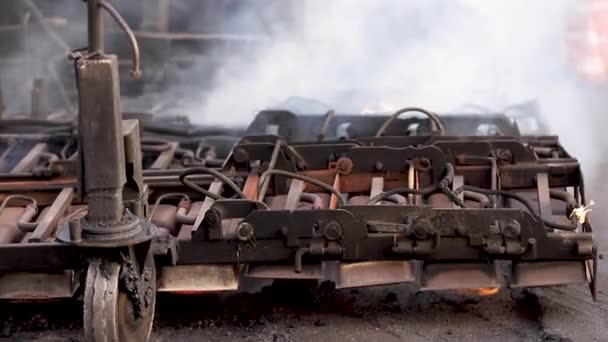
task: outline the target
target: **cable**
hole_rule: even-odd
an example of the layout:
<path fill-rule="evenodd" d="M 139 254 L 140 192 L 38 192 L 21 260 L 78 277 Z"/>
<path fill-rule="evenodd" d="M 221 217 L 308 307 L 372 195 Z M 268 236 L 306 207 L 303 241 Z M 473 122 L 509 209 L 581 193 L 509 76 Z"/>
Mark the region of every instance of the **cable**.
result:
<path fill-rule="evenodd" d="M 536 219 L 542 221 L 544 225 L 554 229 L 569 231 L 573 231 L 577 229 L 578 225 L 576 224 L 566 225 L 554 222 L 549 221 L 542 218 L 534 209 L 532 205 L 528 200 L 521 196 L 517 194 L 508 191 L 500 190 L 492 190 L 486 189 L 465 185 L 453 191 L 457 193 L 463 191 L 470 191 L 488 195 L 492 195 L 501 196 L 513 199 L 523 204 L 533 216 Z"/>
<path fill-rule="evenodd" d="M 407 107 L 401 109 L 397 111 L 388 118 L 378 130 L 375 137 L 380 137 L 386 130 L 392 122 L 396 119 L 402 114 L 408 112 L 418 112 L 424 114 L 429 117 L 432 122 L 434 123 L 437 128 L 440 135 L 445 135 L 445 128 L 443 124 L 438 115 L 430 111 L 421 108 L 415 107 Z"/>
<path fill-rule="evenodd" d="M 319 187 L 335 195 L 342 206 L 347 204 L 346 200 L 343 195 L 331 186 L 321 181 L 315 179 L 311 177 L 295 173 L 282 170 L 272 169 L 263 173 L 260 178 L 261 181 L 265 179 L 271 175 L 278 175 L 287 177 L 301 180 L 305 182 Z"/>
<path fill-rule="evenodd" d="M 196 191 L 214 199 L 225 199 L 221 195 L 215 194 L 199 186 L 194 183 L 189 181 L 186 177 L 190 175 L 198 173 L 209 174 L 214 176 L 219 179 L 225 184 L 229 186 L 241 199 L 247 199 L 245 195 L 237 185 L 229 178 L 227 176 L 216 170 L 201 166 L 187 169 L 179 176 L 179 180 L 186 186 Z"/>
<path fill-rule="evenodd" d="M 393 195 L 398 194 L 428 195 L 438 189 L 443 189 L 448 187 L 452 182 L 454 175 L 454 166 L 450 163 L 446 163 L 446 174 L 442 180 L 437 183 L 422 189 L 414 189 L 405 187 L 401 187 L 382 192 L 369 200 L 368 205 L 373 205 L 384 200 Z"/>

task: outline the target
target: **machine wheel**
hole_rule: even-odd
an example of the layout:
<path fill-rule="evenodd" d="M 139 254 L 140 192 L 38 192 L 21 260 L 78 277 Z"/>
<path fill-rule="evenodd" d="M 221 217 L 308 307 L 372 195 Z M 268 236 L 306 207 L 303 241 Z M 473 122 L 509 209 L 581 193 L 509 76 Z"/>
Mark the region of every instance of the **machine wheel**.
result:
<path fill-rule="evenodd" d="M 150 337 L 154 316 L 156 293 L 156 275 L 153 256 L 149 253 L 143 265 L 143 269 L 137 283 L 133 282 L 133 277 L 125 277 L 124 272 L 128 265 L 106 260 L 95 259 L 90 262 L 88 269 L 84 296 L 83 321 L 85 336 L 85 340 L 90 342 L 147 341 Z M 132 284 L 137 284 L 135 292 Z"/>

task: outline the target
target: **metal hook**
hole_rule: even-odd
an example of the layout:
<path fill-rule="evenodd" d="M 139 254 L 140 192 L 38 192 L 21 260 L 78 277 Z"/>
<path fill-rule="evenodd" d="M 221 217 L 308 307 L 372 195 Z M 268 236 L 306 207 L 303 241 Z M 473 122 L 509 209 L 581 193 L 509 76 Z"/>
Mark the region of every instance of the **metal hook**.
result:
<path fill-rule="evenodd" d="M 131 76 L 136 79 L 141 78 L 142 72 L 140 66 L 140 51 L 138 43 L 134 34 L 132 30 L 127 23 L 120 14 L 112 5 L 107 2 L 102 0 L 98 2 L 98 5 L 111 15 L 120 28 L 126 33 L 129 39 L 132 50 L 132 58 L 133 68 L 131 72 Z"/>

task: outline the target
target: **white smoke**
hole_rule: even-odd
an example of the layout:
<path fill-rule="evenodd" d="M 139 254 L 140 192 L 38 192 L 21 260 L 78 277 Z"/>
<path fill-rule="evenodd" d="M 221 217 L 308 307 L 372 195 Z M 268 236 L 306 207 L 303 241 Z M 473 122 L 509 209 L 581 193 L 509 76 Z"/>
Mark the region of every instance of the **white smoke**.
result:
<path fill-rule="evenodd" d="M 316 99 L 337 110 L 360 110 L 373 105 L 397 107 L 416 105 L 440 112 L 452 111 L 466 103 L 474 103 L 497 110 L 514 103 L 537 98 L 552 133 L 559 134 L 571 153 L 581 157 L 584 164 L 593 161 L 588 142 L 579 135 L 593 125 L 586 119 L 573 122 L 573 113 L 582 113 L 583 98 L 577 88 L 574 69 L 566 63 L 565 35 L 566 14 L 575 0 L 331 0 L 308 0 L 297 2 L 297 25 L 290 30 L 281 32 L 256 55 L 229 59 L 218 72 L 215 86 L 205 99 L 191 108 L 189 115 L 197 122 L 212 124 L 245 125 L 252 119 L 253 113 L 293 96 L 299 96 Z"/>

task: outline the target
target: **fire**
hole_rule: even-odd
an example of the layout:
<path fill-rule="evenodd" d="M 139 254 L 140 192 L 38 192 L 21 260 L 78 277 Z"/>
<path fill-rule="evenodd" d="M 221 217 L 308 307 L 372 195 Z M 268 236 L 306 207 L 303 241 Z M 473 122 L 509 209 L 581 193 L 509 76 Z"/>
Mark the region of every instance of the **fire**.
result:
<path fill-rule="evenodd" d="M 457 291 L 463 295 L 472 296 L 470 295 L 488 296 L 492 296 L 497 294 L 500 290 L 500 288 L 495 288 L 493 287 L 489 288 L 464 288 Z"/>
<path fill-rule="evenodd" d="M 483 296 L 491 296 L 496 294 L 499 292 L 500 288 L 480 288 L 476 289 L 477 294 Z"/>

